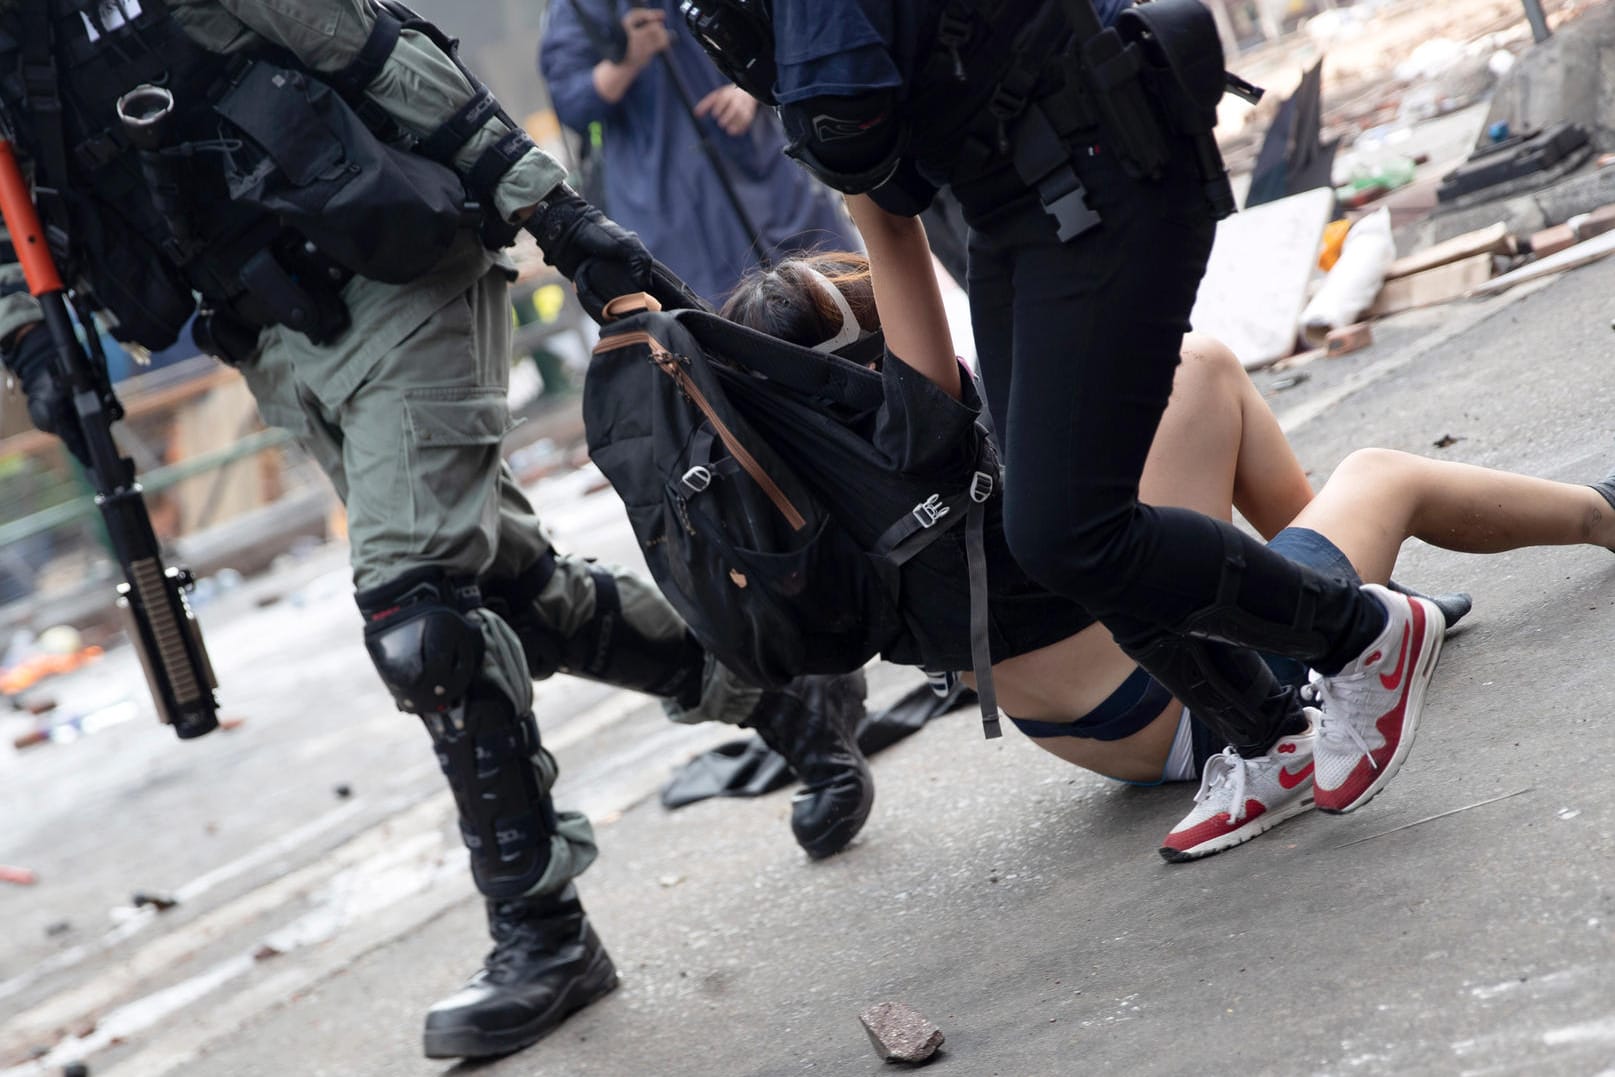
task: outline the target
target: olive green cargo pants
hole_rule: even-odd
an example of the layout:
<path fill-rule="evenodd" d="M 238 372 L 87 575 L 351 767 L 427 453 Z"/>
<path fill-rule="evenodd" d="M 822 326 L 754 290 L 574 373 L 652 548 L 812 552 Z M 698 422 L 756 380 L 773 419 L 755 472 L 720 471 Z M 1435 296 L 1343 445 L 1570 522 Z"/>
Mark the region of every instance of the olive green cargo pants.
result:
<path fill-rule="evenodd" d="M 242 369 L 266 422 L 290 430 L 327 474 L 346 507 L 355 586 L 364 591 L 412 569 L 435 569 L 459 577 L 516 576 L 551 548 L 538 519 L 501 457 L 500 444 L 510 425 L 507 401 L 511 317 L 504 273 L 496 268 L 435 312 L 391 349 L 338 405 L 323 401 L 299 374 L 304 349 L 270 347 Z M 476 613 L 486 644 L 484 674 L 524 712 L 531 708 L 532 686 L 518 636 L 502 619 L 485 609 Z M 564 637 L 592 615 L 596 596 L 586 561 L 558 555 L 557 570 L 537 600 L 541 612 Z M 686 629 L 654 584 L 617 567 L 612 569 L 625 618 L 649 639 L 678 639 Z M 579 812 L 558 812 L 549 870 L 532 891 L 535 895 L 557 891 L 592 862 L 597 852 L 591 826 Z M 743 722 L 762 693 L 711 662 L 701 704 L 691 710 L 663 702 L 674 720 Z M 554 784 L 556 764 L 541 748 L 532 759 L 546 791 Z"/>

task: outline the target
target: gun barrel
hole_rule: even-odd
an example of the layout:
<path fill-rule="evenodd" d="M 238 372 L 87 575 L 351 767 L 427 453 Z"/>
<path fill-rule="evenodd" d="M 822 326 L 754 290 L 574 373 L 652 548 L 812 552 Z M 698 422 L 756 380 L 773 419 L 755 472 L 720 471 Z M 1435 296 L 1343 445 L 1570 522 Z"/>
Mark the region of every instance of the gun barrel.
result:
<path fill-rule="evenodd" d="M 118 588 L 119 605 L 126 617 L 128 635 L 139 656 L 160 718 L 183 739 L 199 736 L 217 727 L 216 681 L 198 625 L 185 596 L 193 581 L 186 571 L 164 567 L 159 546 L 131 461 L 121 454 L 112 435 L 112 424 L 123 414 L 115 396 L 79 343 L 63 287 L 26 183 L 9 142 L 0 139 L 0 211 L 57 352 L 57 368 L 64 384 L 72 389 L 74 406 L 89 455 L 89 468 L 106 531 L 127 583 Z M 87 315 L 81 313 L 87 330 L 94 332 Z"/>

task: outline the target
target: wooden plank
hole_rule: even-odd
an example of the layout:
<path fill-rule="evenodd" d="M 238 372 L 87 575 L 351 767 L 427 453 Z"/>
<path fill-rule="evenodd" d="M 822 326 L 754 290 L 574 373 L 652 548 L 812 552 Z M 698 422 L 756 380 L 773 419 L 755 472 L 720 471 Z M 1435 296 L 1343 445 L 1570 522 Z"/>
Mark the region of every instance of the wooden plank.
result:
<path fill-rule="evenodd" d="M 1488 227 L 1463 234 L 1393 262 L 1385 277 L 1387 281 L 1419 273 L 1443 265 L 1481 254 L 1511 254 L 1512 241 L 1505 223 L 1499 222 Z"/>
<path fill-rule="evenodd" d="M 1375 317 L 1445 302 L 1464 296 L 1491 278 L 1493 267 L 1493 254 L 1483 253 L 1435 267 L 1413 275 L 1386 282 L 1368 313 Z"/>
<path fill-rule="evenodd" d="M 1329 188 L 1318 188 L 1237 213 L 1219 224 L 1213 249 L 1191 318 L 1193 328 L 1219 338 L 1237 354 L 1247 369 L 1260 368 L 1294 351 L 1300 315 L 1305 303 L 1307 286 L 1314 272 L 1323 231 L 1334 205 L 1334 194 Z"/>
<path fill-rule="evenodd" d="M 1590 264 L 1615 252 L 1615 230 L 1599 236 L 1485 282 L 1475 287 L 1472 294 L 1481 295 L 1495 294 L 1515 285 L 1556 273 Z"/>

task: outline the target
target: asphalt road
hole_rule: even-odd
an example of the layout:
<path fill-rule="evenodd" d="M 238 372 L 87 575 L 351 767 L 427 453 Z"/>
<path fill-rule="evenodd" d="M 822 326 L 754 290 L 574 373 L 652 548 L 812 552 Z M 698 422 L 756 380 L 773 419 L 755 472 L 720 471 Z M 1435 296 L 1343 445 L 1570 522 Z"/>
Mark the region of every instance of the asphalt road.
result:
<path fill-rule="evenodd" d="M 262 611 L 245 590 L 205 612 L 238 729 L 180 749 L 140 719 L 0 763 L 0 860 L 38 868 L 38 887 L 0 890 L 0 1066 L 55 1044 L 45 1061 L 0 1073 L 47 1072 L 82 1053 L 104 1074 L 263 1075 L 751 1075 L 883 1073 L 855 1017 L 877 1000 L 904 999 L 948 1033 L 938 1074 L 1592 1074 L 1615 1058 L 1615 883 L 1607 876 L 1613 823 L 1607 646 L 1615 634 L 1615 557 L 1600 549 L 1529 551 L 1481 559 L 1412 544 L 1397 575 L 1419 586 L 1473 590 L 1477 610 L 1443 655 L 1418 744 L 1401 776 L 1368 808 L 1344 819 L 1307 815 L 1238 850 L 1194 864 L 1165 866 L 1153 851 L 1193 790 L 1122 788 L 1053 761 L 1015 735 L 987 744 L 967 715 L 948 719 L 878 758 L 876 814 L 853 850 L 810 865 L 788 839 L 789 794 L 664 811 L 648 796 L 671 764 L 724 732 L 669 727 L 653 709 L 586 685 L 540 685 L 545 735 L 561 745 L 566 797 L 596 813 L 604 852 L 581 891 L 623 973 L 623 987 L 536 1048 L 488 1065 L 449 1067 L 419 1057 L 420 1013 L 473 969 L 486 943 L 422 734 L 390 709 L 361 652 L 339 564 L 321 553 L 275 584 L 285 595 Z M 1354 447 L 1381 445 L 1572 480 L 1601 478 L 1615 462 L 1608 411 L 1615 261 L 1576 271 L 1532 292 L 1416 313 L 1378 325 L 1373 349 L 1308 366 L 1308 381 L 1270 397 L 1317 481 Z M 632 549 L 611 497 L 555 488 L 545 510 L 564 536 L 618 558 Z M 106 913 L 142 887 L 187 895 L 170 913 Z M 59 690 L 75 702 L 123 683 L 112 658 Z M 877 692 L 897 692 L 913 674 L 880 669 Z"/>

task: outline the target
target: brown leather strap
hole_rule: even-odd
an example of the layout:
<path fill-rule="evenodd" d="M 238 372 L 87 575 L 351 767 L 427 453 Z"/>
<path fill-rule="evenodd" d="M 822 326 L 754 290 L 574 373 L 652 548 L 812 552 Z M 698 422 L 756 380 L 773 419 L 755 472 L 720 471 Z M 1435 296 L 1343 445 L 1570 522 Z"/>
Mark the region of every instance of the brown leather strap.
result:
<path fill-rule="evenodd" d="M 637 292 L 616 297 L 606 303 L 602 309 L 602 318 L 608 322 L 636 313 L 647 311 L 658 312 L 663 309 L 659 301 L 653 296 L 644 292 Z"/>

